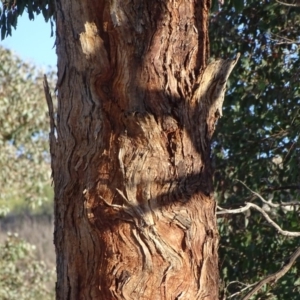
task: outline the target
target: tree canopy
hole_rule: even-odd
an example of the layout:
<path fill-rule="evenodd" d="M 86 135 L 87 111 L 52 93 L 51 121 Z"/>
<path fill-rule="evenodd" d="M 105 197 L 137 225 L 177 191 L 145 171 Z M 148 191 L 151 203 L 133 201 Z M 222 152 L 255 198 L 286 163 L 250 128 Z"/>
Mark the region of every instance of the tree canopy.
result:
<path fill-rule="evenodd" d="M 9 35 L 12 35 L 12 28 L 17 29 L 18 17 L 20 16 L 25 12 L 27 13 L 30 20 L 34 20 L 34 16 L 42 13 L 43 16 L 46 22 L 50 21 L 51 26 L 52 30 L 52 36 L 53 34 L 53 22 L 52 18 L 54 14 L 55 10 L 55 4 L 53 0 L 38 0 L 34 1 L 30 0 L 1 0 L 2 4 L 2 9 L 0 6 L 0 18 L 1 38 L 2 40 Z"/>
<path fill-rule="evenodd" d="M 299 50 L 300 8 L 284 6 L 273 1 L 246 1 L 242 7 L 235 5 L 244 1 L 226 1 L 221 7 L 212 14 L 210 27 L 211 51 L 214 57 L 229 57 L 240 51 L 241 58 L 230 78 L 230 84 L 223 108 L 223 117 L 219 122 L 214 139 L 215 181 L 216 193 L 220 206 L 228 208 L 238 208 L 249 202 L 260 205 L 280 227 L 290 231 L 299 231 L 299 176 L 300 156 L 299 139 L 300 123 L 299 112 L 300 96 L 299 75 L 300 69 Z M 259 212 L 249 211 L 247 213 L 236 215 L 221 215 L 219 226 L 221 235 L 220 248 L 220 266 L 225 288 L 229 284 L 227 296 L 234 293 L 278 270 L 299 244 L 299 238 L 281 237 Z M 297 299 L 299 295 L 299 263 L 294 265 L 293 269 L 274 286 L 266 288 L 261 291 L 260 299 Z M 272 204 L 264 203 L 240 182 L 241 181 Z M 292 201 L 298 204 L 293 206 L 287 205 Z M 271 207 L 273 202 L 279 206 Z"/>
<path fill-rule="evenodd" d="M 0 176 L 2 184 L 2 188 L 0 192 L 1 206 L 3 208 L 9 200 L 12 201 L 16 198 L 22 198 L 33 204 L 39 204 L 46 199 L 45 190 L 50 184 L 50 164 L 48 134 L 49 130 L 49 124 L 47 116 L 47 106 L 44 99 L 43 82 L 43 70 L 37 70 L 34 66 L 24 62 L 7 49 L 0 48 L 0 58 L 1 62 L 0 71 L 0 99 L 1 103 L 0 112 L 0 125 L 1 129 L 0 138 Z M 54 79 L 53 72 L 48 72 L 53 87 Z"/>

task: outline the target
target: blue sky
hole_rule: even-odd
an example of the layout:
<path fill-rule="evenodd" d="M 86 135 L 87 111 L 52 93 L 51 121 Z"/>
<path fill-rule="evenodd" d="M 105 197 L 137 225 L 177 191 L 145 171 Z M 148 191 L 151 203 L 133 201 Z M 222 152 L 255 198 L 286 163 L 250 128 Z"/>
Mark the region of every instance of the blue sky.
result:
<path fill-rule="evenodd" d="M 56 57 L 55 48 L 53 48 L 55 40 L 54 37 L 50 37 L 51 33 L 51 29 L 50 22 L 46 23 L 42 15 L 35 16 L 34 21 L 30 21 L 28 17 L 27 13 L 24 12 L 23 16 L 18 19 L 17 30 L 12 30 L 12 36 L 8 36 L 2 41 L 0 41 L 0 45 L 12 50 L 15 53 L 21 58 L 27 62 L 31 62 L 40 67 L 56 67 Z"/>

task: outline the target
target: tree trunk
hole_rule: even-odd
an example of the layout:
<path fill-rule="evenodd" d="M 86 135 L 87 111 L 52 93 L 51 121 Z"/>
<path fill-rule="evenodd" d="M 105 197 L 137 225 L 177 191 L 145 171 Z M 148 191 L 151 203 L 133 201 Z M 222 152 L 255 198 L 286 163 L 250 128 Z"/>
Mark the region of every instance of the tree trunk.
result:
<path fill-rule="evenodd" d="M 212 183 L 212 170 L 210 162 L 210 140 L 217 120 L 221 113 L 226 81 L 236 61 L 217 61 L 207 66 L 209 43 L 207 30 L 210 0 L 184 1 L 159 0 L 155 1 L 91 0 L 74 1 L 68 0 L 57 0 L 57 31 L 58 77 L 58 110 L 55 116 L 51 112 L 52 126 L 50 137 L 53 174 L 55 189 L 55 242 L 57 258 L 57 299 L 152 299 L 218 299 L 218 241 Z"/>

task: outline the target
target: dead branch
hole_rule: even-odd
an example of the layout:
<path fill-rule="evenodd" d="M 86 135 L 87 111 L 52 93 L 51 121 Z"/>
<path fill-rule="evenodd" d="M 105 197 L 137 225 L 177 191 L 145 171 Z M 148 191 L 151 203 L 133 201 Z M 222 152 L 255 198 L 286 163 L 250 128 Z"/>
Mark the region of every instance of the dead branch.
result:
<path fill-rule="evenodd" d="M 44 75 L 44 79 L 43 81 L 45 97 L 47 102 L 48 107 L 48 111 L 50 120 L 50 130 L 51 128 L 50 134 L 54 136 L 55 129 L 54 112 L 53 102 L 52 99 L 46 75 Z"/>
<path fill-rule="evenodd" d="M 296 2 L 298 3 L 289 3 L 283 2 L 276 0 L 275 0 L 276 2 L 282 5 L 292 7 L 300 7 L 300 2 L 299 4 L 297 0 Z"/>
<path fill-rule="evenodd" d="M 274 36 L 274 38 L 269 38 L 270 40 L 276 43 L 276 45 L 288 45 L 293 44 L 298 45 L 299 43 L 298 41 L 289 39 L 285 37 L 274 33 L 270 33 L 271 36 Z"/>
<path fill-rule="evenodd" d="M 215 213 L 218 214 L 235 214 L 247 211 L 248 210 L 251 208 L 253 208 L 260 212 L 265 218 L 269 224 L 270 224 L 281 234 L 285 236 L 294 237 L 298 237 L 300 236 L 300 232 L 292 232 L 284 230 L 276 223 L 272 220 L 268 214 L 260 207 L 259 206 L 252 203 L 247 202 L 245 206 L 237 209 L 224 209 L 218 206 L 216 208 L 220 210 Z"/>
<path fill-rule="evenodd" d="M 262 202 L 274 208 L 277 208 L 287 206 L 300 206 L 300 202 L 298 201 L 294 201 L 283 203 L 274 203 L 270 201 L 265 200 L 260 194 L 252 190 L 243 182 L 237 179 L 236 181 L 240 182 L 245 187 L 254 195 L 258 197 Z"/>
<path fill-rule="evenodd" d="M 296 260 L 300 255 L 300 247 L 298 247 L 295 252 L 291 255 L 286 264 L 278 271 L 268 276 L 257 283 L 256 286 L 241 300 L 248 300 L 252 296 L 258 291 L 260 290 L 262 286 L 271 282 L 275 283 L 276 282 L 283 276 L 288 272 L 293 265 Z"/>
<path fill-rule="evenodd" d="M 226 299 L 230 299 L 242 293 L 246 290 L 252 287 L 258 283 L 256 283 L 248 285 L 238 281 L 232 281 L 234 282 L 230 282 L 227 286 L 225 290 L 226 293 L 227 291 L 227 290 L 230 284 L 237 283 L 241 285 L 245 286 L 243 289 L 238 292 L 235 293 L 227 297 Z"/>
<path fill-rule="evenodd" d="M 254 195 L 258 197 L 262 202 L 274 208 L 278 208 L 280 206 L 279 204 L 275 204 L 266 200 L 258 193 L 252 190 L 243 182 L 237 179 L 236 181 L 240 182 L 240 183 Z"/>

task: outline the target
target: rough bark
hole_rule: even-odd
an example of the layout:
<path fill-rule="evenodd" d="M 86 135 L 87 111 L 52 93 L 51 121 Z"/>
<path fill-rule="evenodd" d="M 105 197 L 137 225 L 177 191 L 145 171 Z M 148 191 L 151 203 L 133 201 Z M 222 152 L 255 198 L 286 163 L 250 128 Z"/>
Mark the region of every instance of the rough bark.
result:
<path fill-rule="evenodd" d="M 57 0 L 57 7 L 58 109 L 50 135 L 53 175 L 55 190 L 55 242 L 57 257 L 57 299 L 218 299 L 218 241 L 212 183 L 212 171 L 210 161 L 210 141 L 217 120 L 221 113 L 226 81 L 236 61 L 217 61 L 206 66 L 209 50 L 207 26 L 210 0 L 197 1 L 85 0 L 79 1 Z"/>

